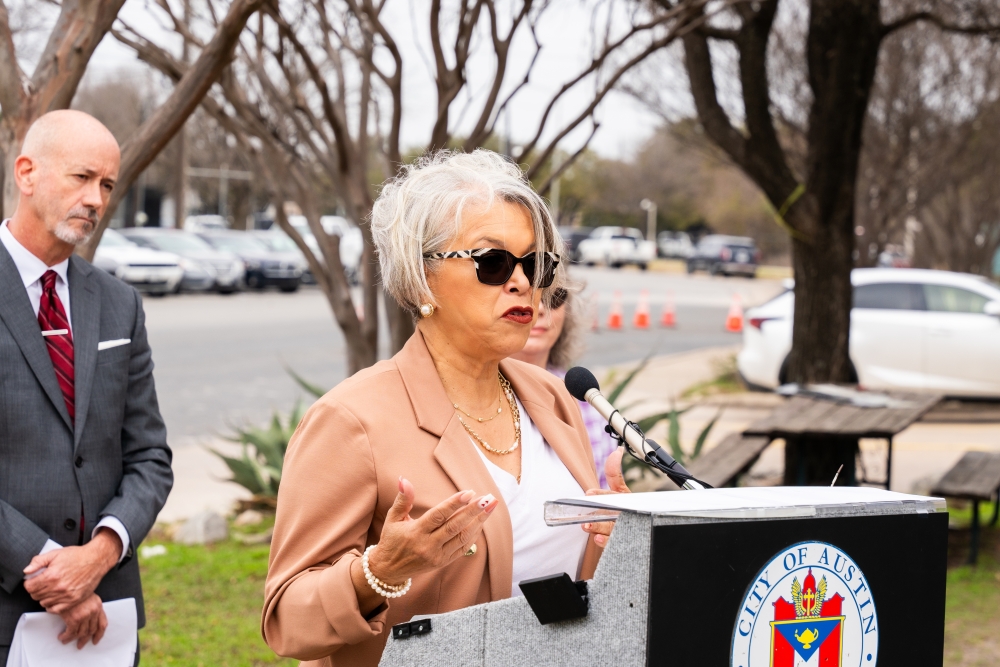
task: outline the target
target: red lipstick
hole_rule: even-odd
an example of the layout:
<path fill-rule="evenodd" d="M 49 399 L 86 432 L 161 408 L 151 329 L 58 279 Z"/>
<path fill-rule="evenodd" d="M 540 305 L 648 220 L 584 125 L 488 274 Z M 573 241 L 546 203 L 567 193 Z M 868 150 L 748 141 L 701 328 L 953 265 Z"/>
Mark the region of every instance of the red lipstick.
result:
<path fill-rule="evenodd" d="M 504 313 L 503 318 L 519 324 L 529 324 L 532 322 L 534 312 L 532 308 L 528 306 L 522 307 L 513 307 L 509 309 Z"/>

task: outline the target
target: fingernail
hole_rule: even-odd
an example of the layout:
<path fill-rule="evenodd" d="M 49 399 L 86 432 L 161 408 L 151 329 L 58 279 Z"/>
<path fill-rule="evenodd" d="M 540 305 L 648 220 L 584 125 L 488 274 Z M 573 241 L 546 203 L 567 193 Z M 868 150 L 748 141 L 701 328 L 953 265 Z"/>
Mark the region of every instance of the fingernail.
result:
<path fill-rule="evenodd" d="M 585 523 L 584 525 L 583 523 L 583 528 L 585 531 L 589 531 L 592 527 L 592 524 L 590 523 Z"/>
<path fill-rule="evenodd" d="M 480 508 L 485 509 L 496 498 L 492 494 L 488 494 L 479 500 L 478 504 Z"/>
<path fill-rule="evenodd" d="M 460 501 L 466 503 L 472 500 L 475 494 L 473 490 L 464 491 L 460 497 Z"/>
<path fill-rule="evenodd" d="M 607 536 L 603 535 L 596 535 L 595 538 L 595 543 L 599 546 L 604 547 L 607 541 Z"/>
<path fill-rule="evenodd" d="M 404 493 L 403 478 L 401 475 L 398 479 L 398 488 L 400 493 Z"/>
<path fill-rule="evenodd" d="M 488 516 L 489 515 L 499 506 L 499 502 L 495 504 L 486 508 L 484 512 L 484 514 Z"/>

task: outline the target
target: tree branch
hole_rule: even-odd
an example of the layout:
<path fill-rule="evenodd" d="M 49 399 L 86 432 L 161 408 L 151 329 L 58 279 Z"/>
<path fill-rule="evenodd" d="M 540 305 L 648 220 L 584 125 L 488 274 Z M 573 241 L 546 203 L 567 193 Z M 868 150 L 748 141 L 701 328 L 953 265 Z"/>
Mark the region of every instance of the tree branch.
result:
<path fill-rule="evenodd" d="M 899 30 L 919 22 L 928 22 L 936 26 L 943 31 L 974 36 L 983 36 L 996 37 L 1000 36 L 1000 25 L 992 24 L 980 25 L 972 24 L 962 25 L 947 21 L 932 12 L 922 11 L 909 14 L 884 25 L 882 29 L 883 38 Z"/>
<path fill-rule="evenodd" d="M 59 16 L 31 79 L 32 92 L 38 95 L 34 107 L 38 115 L 51 110 L 68 108 L 86 69 L 87 64 L 97 46 L 111 27 L 125 0 L 63 0 Z"/>
<path fill-rule="evenodd" d="M 595 135 L 600 127 L 600 123 L 594 120 L 591 132 L 586 141 L 579 147 L 577 151 L 560 164 L 537 189 L 538 193 L 544 196 L 550 189 L 553 183 L 567 171 L 586 150 Z"/>
<path fill-rule="evenodd" d="M 598 104 L 624 74 L 651 54 L 703 24 L 708 16 L 701 12 L 709 0 L 694 0 L 671 7 L 660 16 L 648 22 L 633 26 L 631 30 L 619 39 L 606 45 L 600 54 L 593 58 L 589 66 L 561 87 L 550 99 L 542 115 L 534 137 L 523 147 L 517 159 L 521 159 L 534 151 L 546 129 L 549 117 L 557 103 L 575 86 L 592 74 L 600 72 L 606 62 L 636 35 L 673 21 L 674 25 L 665 36 L 651 41 L 644 49 L 630 59 L 615 72 L 604 86 L 595 91 L 593 102 L 573 120 L 570 126 L 559 135 L 560 139 L 591 115 Z M 554 143 L 537 159 L 544 161 L 554 148 Z M 723 9 L 736 2 L 741 2 L 746 0 L 724 0 Z M 532 169 L 540 168 L 537 161 Z"/>
<path fill-rule="evenodd" d="M 685 65 L 699 120 L 709 137 L 764 190 L 770 200 L 778 208 L 798 186 L 778 141 L 771 117 L 766 67 L 767 37 L 776 7 L 774 0 L 769 0 L 741 29 L 737 44 L 740 55 L 740 78 L 743 85 L 748 131 L 746 136 L 734 127 L 718 99 L 714 71 L 707 38 L 700 30 L 694 30 L 684 37 Z"/>
<path fill-rule="evenodd" d="M 2 107 L 4 116 L 17 115 L 25 96 L 27 80 L 18 64 L 13 39 L 13 34 L 10 26 L 8 10 L 4 2 L 0 0 L 0 107 Z"/>
<path fill-rule="evenodd" d="M 724 41 L 736 42 L 739 36 L 739 31 L 731 29 L 724 29 L 706 25 L 703 25 L 698 28 L 697 32 L 708 38 Z"/>
<path fill-rule="evenodd" d="M 198 106 L 225 67 L 229 64 L 235 46 L 249 17 L 261 7 L 265 0 L 234 0 L 212 39 L 206 46 L 178 83 L 166 101 L 148 118 L 122 147 L 122 156 L 118 182 L 106 212 L 90 242 L 79 253 L 90 260 L 112 213 L 125 196 L 130 185 L 155 158 L 182 126 Z"/>

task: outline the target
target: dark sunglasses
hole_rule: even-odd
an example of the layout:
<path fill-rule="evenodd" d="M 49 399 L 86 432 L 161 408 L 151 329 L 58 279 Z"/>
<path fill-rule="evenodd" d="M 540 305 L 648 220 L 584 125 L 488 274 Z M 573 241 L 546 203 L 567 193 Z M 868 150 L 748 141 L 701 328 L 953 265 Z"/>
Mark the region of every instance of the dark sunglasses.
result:
<path fill-rule="evenodd" d="M 521 264 L 525 275 L 531 283 L 535 283 L 536 269 L 540 270 L 539 286 L 546 289 L 553 283 L 560 256 L 553 252 L 532 252 L 518 258 L 506 250 L 486 248 L 475 249 L 426 254 L 424 259 L 472 258 L 475 264 L 477 279 L 483 284 L 497 286 L 505 284 L 510 278 L 517 264 Z"/>
<path fill-rule="evenodd" d="M 563 288 L 557 288 L 552 294 L 550 301 L 550 308 L 553 310 L 557 310 L 565 305 L 566 301 L 568 300 L 569 294 L 567 290 Z"/>

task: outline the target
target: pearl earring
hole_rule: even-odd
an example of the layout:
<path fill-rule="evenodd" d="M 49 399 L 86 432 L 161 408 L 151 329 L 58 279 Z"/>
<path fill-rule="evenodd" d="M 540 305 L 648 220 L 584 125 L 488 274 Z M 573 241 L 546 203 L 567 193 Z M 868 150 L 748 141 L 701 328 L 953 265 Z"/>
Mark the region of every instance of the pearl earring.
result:
<path fill-rule="evenodd" d="M 420 315 L 424 318 L 428 318 L 432 316 L 435 311 L 435 307 L 431 303 L 426 303 L 421 305 L 419 309 Z"/>

